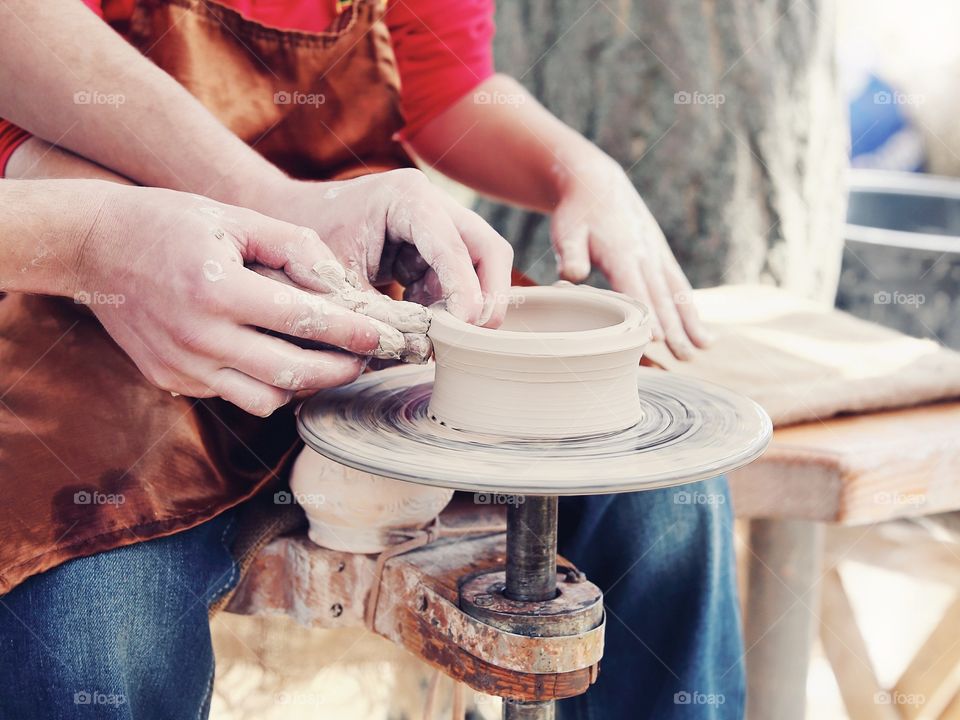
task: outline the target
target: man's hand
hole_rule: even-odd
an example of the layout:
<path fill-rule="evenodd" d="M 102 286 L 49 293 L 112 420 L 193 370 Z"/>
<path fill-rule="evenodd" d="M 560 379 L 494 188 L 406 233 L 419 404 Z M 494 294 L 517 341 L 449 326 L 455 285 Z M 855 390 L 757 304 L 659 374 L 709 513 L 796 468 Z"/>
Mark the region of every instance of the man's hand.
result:
<path fill-rule="evenodd" d="M 692 302 L 690 285 L 674 257 L 658 224 L 619 165 L 592 145 L 595 157 L 583 158 L 576 171 L 564 171 L 560 197 L 552 218 L 551 233 L 558 260 L 561 277 L 572 282 L 583 282 L 594 264 L 606 275 L 614 289 L 645 302 L 655 312 L 654 339 L 665 339 L 674 356 L 686 360 L 692 355 L 693 347 L 706 347 L 711 339 Z"/>
<path fill-rule="evenodd" d="M 431 184 L 423 173 L 414 169 L 401 169 L 351 180 L 320 183 L 285 181 L 263 195 L 266 199 L 258 203 L 258 210 L 313 229 L 347 269 L 355 272 L 363 284 L 376 285 L 395 279 L 406 287 L 405 298 L 424 304 L 445 300 L 450 311 L 465 321 L 493 327 L 501 323 L 506 310 L 513 255 L 511 246 L 479 216 L 456 203 L 448 194 Z M 295 264 L 287 272 L 293 280 L 306 288 L 324 290 L 315 274 Z"/>
<path fill-rule="evenodd" d="M 220 396 L 251 413 L 264 417 L 291 399 L 295 391 L 335 386 L 353 381 L 362 370 L 363 360 L 356 356 L 376 354 L 382 327 L 366 317 L 342 308 L 322 297 L 272 280 L 245 267 L 253 263 L 280 270 L 296 280 L 309 276 L 313 267 L 333 262 L 333 255 L 312 230 L 198 196 L 166 190 L 90 182 L 102 186 L 106 197 L 79 251 L 75 298 L 122 298 L 122 302 L 91 303 L 91 308 L 108 332 L 152 383 L 168 391 L 195 397 Z M 257 330 L 262 329 L 336 346 L 350 352 L 307 350 Z"/>

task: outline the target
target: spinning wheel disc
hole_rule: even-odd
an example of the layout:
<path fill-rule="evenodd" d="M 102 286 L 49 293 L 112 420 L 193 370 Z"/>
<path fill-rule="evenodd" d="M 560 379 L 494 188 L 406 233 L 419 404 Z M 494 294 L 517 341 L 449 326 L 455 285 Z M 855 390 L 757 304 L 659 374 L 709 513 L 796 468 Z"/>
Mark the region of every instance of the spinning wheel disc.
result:
<path fill-rule="evenodd" d="M 725 388 L 660 371 L 640 368 L 637 383 L 644 416 L 636 425 L 620 432 L 584 437 L 573 436 L 563 440 L 534 440 L 468 432 L 446 427 L 431 418 L 428 411 L 434 366 L 403 366 L 368 374 L 349 386 L 323 392 L 305 401 L 298 411 L 298 430 L 309 447 L 336 462 L 373 474 L 417 483 L 482 493 L 577 495 L 627 492 L 665 487 L 714 477 L 747 464 L 761 454 L 769 442 L 773 429 L 767 415 L 756 403 Z"/>

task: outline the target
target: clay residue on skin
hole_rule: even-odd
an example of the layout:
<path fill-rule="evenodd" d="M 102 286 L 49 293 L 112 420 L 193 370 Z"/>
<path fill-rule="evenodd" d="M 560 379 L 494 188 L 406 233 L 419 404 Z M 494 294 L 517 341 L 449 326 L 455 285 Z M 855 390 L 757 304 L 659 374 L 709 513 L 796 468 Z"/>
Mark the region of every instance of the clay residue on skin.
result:
<path fill-rule="evenodd" d="M 330 306 L 334 305 L 365 316 L 378 334 L 378 347 L 367 354 L 376 358 L 422 364 L 432 355 L 432 344 L 425 335 L 430 326 L 431 316 L 430 310 L 416 303 L 394 300 L 373 290 L 363 290 L 357 273 L 344 267 L 334 259 L 315 264 L 311 269 L 317 281 L 314 287 L 307 290 L 307 310 L 292 319 L 289 332 L 296 337 L 308 337 L 323 340 L 319 336 L 328 329 Z M 255 265 L 254 270 L 265 276 L 292 287 L 299 287 L 285 272 Z M 291 296 L 282 300 L 291 305 L 296 299 Z"/>
<path fill-rule="evenodd" d="M 431 356 L 433 351 L 432 341 L 424 334 L 404 333 L 405 346 L 400 358 L 404 362 L 412 364 L 425 364 Z"/>
<path fill-rule="evenodd" d="M 288 368 L 281 371 L 275 376 L 273 384 L 278 387 L 301 390 L 304 383 L 304 377 L 302 372 L 297 372 L 292 368 Z"/>
<path fill-rule="evenodd" d="M 385 359 L 400 359 L 403 352 L 406 346 L 406 342 L 402 333 L 392 326 L 373 318 L 368 318 L 379 336 L 378 346 L 373 355 L 378 358 Z"/>
<path fill-rule="evenodd" d="M 310 303 L 305 311 L 292 321 L 291 333 L 298 337 L 317 338 L 329 329 L 328 316 L 329 312 L 327 302 L 320 298 L 310 298 Z"/>
<path fill-rule="evenodd" d="M 357 312 L 387 325 L 402 333 L 413 333 L 426 334 L 430 325 L 430 311 L 425 307 L 416 303 L 394 300 L 375 291 L 366 291 L 361 289 L 359 278 L 352 270 L 347 270 L 334 260 L 317 263 L 313 268 L 313 272 L 321 281 L 331 301 L 348 309 Z"/>
<path fill-rule="evenodd" d="M 202 270 L 205 278 L 211 282 L 217 282 L 224 279 L 226 275 L 222 264 L 215 260 L 210 259 L 203 263 Z"/>

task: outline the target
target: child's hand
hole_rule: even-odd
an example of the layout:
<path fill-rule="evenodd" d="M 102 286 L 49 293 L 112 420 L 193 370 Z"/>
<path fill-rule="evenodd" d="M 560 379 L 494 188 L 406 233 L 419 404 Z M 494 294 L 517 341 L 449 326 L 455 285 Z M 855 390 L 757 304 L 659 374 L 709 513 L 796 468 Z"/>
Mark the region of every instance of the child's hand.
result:
<path fill-rule="evenodd" d="M 572 282 L 583 282 L 594 263 L 606 276 L 614 289 L 646 303 L 655 315 L 654 339 L 664 339 L 675 356 L 684 360 L 692 356 L 693 348 L 709 345 L 710 337 L 690 299 L 691 287 L 675 259 L 659 226 L 619 165 L 594 147 L 597 155 L 566 175 L 560 200 L 553 214 L 551 229 L 552 240 L 557 253 L 561 277 Z"/>

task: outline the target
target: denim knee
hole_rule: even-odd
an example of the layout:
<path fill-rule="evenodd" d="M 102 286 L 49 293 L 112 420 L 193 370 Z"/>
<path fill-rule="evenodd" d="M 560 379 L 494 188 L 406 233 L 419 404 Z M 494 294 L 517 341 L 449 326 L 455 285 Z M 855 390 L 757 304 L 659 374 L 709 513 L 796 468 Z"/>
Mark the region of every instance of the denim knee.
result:
<path fill-rule="evenodd" d="M 209 605 L 237 582 L 238 569 L 229 551 L 232 518 L 229 514 L 182 533 L 74 560 L 30 579 L 0 600 L 0 676 L 5 687 L 0 694 L 0 717 L 33 718 L 111 718 L 196 717 L 207 704 L 213 666 L 208 620 Z"/>
<path fill-rule="evenodd" d="M 727 484 L 722 477 L 683 486 L 628 494 L 562 499 L 560 513 L 560 550 L 603 590 L 607 615 L 606 646 L 598 683 L 584 696 L 560 704 L 560 718 L 627 717 L 667 719 L 739 718 L 743 710 L 742 640 L 740 635 L 733 546 L 733 521 Z M 683 705 L 684 697 L 722 698 L 724 704 Z"/>

